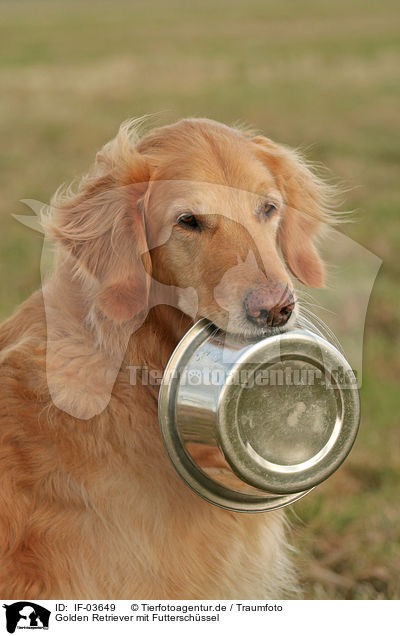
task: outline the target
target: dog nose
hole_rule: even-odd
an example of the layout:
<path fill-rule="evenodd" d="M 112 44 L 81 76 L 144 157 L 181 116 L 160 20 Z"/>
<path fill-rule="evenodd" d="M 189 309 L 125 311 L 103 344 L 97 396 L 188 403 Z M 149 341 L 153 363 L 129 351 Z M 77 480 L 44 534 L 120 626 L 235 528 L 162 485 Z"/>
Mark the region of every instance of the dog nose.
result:
<path fill-rule="evenodd" d="M 250 290 L 244 301 L 244 306 L 247 318 L 253 323 L 260 327 L 267 326 L 283 326 L 289 319 L 295 307 L 295 303 L 293 295 L 287 286 L 280 283 L 271 283 L 262 287 Z"/>

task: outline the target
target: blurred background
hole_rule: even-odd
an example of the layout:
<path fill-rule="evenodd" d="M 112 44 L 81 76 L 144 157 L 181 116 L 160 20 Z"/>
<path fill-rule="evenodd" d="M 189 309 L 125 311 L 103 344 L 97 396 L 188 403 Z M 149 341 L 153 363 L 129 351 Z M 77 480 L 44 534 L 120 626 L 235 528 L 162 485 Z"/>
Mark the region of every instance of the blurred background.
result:
<path fill-rule="evenodd" d="M 161 113 L 162 124 L 184 116 L 207 116 L 227 123 L 246 122 L 275 140 L 302 149 L 310 160 L 324 163 L 347 190 L 343 209 L 356 209 L 355 221 L 339 229 L 383 260 L 369 304 L 365 328 L 361 431 L 348 461 L 327 482 L 289 510 L 296 556 L 306 599 L 400 599 L 400 436 L 399 432 L 400 230 L 399 128 L 400 118 L 400 12 L 397 0 L 298 0 L 245 0 L 148 0 L 78 1 L 0 1 L 0 320 L 8 316 L 40 283 L 41 236 L 12 219 L 11 213 L 30 213 L 19 201 L 28 198 L 48 202 L 57 187 L 86 171 L 100 147 L 115 134 L 122 120 L 148 113 Z"/>

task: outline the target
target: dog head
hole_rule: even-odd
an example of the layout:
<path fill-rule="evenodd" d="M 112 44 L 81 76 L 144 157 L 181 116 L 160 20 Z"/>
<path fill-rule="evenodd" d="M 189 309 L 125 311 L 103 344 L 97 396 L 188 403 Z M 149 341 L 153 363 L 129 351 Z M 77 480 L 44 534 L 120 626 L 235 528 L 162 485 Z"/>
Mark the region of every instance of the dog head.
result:
<path fill-rule="evenodd" d="M 52 233 L 75 262 L 78 274 L 92 285 L 97 309 L 108 319 L 118 323 L 130 321 L 140 324 L 146 316 L 152 286 L 156 284 L 175 289 L 195 288 L 198 298 L 197 317 L 207 317 L 217 325 L 230 331 L 254 335 L 281 331 L 293 324 L 296 314 L 296 299 L 291 274 L 307 286 L 318 287 L 323 285 L 323 265 L 313 242 L 322 223 L 328 220 L 327 205 L 329 190 L 296 153 L 261 136 L 255 136 L 206 119 L 188 119 L 152 131 L 140 139 L 135 138 L 134 126 L 124 125 L 115 139 L 98 154 L 94 169 L 81 183 L 78 194 L 55 199 Z M 178 295 L 175 301 L 183 311 L 188 311 Z"/>

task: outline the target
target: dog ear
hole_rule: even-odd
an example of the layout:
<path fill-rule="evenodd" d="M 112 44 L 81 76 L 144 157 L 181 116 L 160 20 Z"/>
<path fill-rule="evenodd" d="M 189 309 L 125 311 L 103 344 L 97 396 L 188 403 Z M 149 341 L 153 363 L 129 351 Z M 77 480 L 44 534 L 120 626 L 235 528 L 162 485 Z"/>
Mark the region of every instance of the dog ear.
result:
<path fill-rule="evenodd" d="M 319 254 L 313 242 L 313 239 L 320 225 L 318 221 L 296 208 L 291 207 L 286 209 L 279 231 L 278 238 L 282 253 L 289 268 L 296 278 L 309 287 L 320 288 L 324 286 L 324 280 L 325 276 L 323 263 Z"/>
<path fill-rule="evenodd" d="M 314 244 L 315 239 L 323 223 L 329 223 L 329 205 L 332 194 L 332 188 L 315 175 L 298 153 L 286 147 L 279 145 L 264 137 L 256 137 L 252 140 L 256 145 L 258 157 L 267 165 L 284 197 L 284 206 L 278 237 L 279 244 L 286 263 L 293 274 L 304 284 L 311 287 L 324 287 L 324 268 L 323 263 Z"/>
<path fill-rule="evenodd" d="M 129 130 L 121 126 L 119 135 L 98 153 L 93 169 L 80 183 L 77 194 L 73 195 L 68 191 L 63 195 L 57 194 L 52 203 L 52 213 L 48 225 L 49 233 L 64 249 L 73 262 L 74 273 L 85 281 L 92 301 L 105 317 L 117 322 L 124 322 L 134 318 L 142 322 L 147 312 L 151 270 L 151 261 L 148 251 L 142 201 L 147 188 L 149 173 L 145 159 L 137 152 Z"/>

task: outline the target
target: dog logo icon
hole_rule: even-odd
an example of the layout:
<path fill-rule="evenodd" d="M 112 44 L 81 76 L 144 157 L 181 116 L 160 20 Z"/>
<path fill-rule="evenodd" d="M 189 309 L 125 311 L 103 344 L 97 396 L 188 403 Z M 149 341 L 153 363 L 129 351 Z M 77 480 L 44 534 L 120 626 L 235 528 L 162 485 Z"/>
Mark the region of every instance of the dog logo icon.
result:
<path fill-rule="evenodd" d="M 3 606 L 6 611 L 6 626 L 8 633 L 13 634 L 17 628 L 20 629 L 48 629 L 49 620 L 51 612 L 47 609 L 35 603 L 27 601 L 21 601 L 8 605 L 4 604 Z"/>

